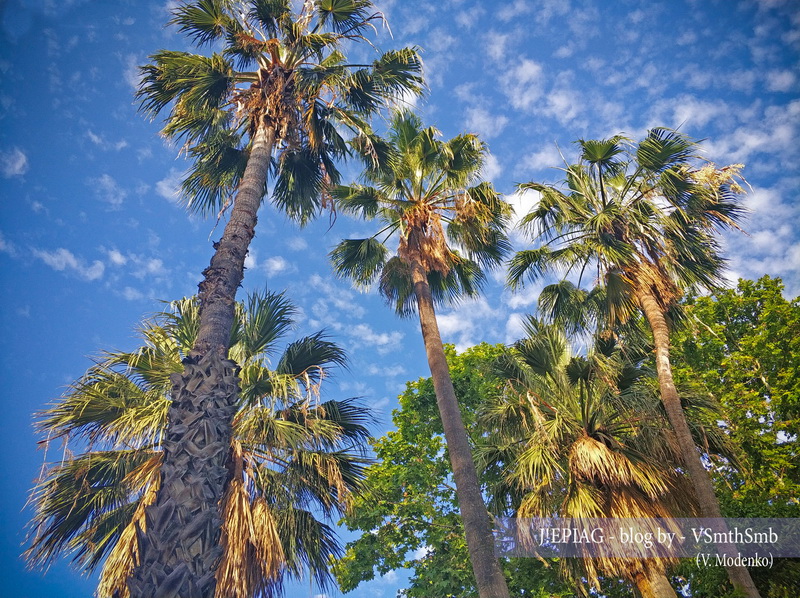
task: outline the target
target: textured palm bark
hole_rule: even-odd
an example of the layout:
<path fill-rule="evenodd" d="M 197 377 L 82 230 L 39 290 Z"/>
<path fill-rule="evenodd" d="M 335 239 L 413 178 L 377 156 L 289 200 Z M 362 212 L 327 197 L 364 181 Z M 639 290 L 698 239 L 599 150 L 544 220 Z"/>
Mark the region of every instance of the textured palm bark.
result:
<path fill-rule="evenodd" d="M 638 572 L 634 578 L 634 582 L 642 598 L 678 598 L 675 592 L 666 576 L 662 573 L 655 570 L 650 569 L 645 572 Z"/>
<path fill-rule="evenodd" d="M 431 294 L 424 268 L 417 260 L 410 265 L 419 314 L 422 333 L 454 477 L 458 502 L 464 527 L 469 554 L 480 598 L 509 598 L 510 594 L 499 562 L 494 553 L 494 538 L 488 513 L 482 495 L 468 439 L 450 374 L 436 318 Z"/>
<path fill-rule="evenodd" d="M 200 314 L 199 334 L 191 353 L 184 361 L 184 373 L 173 375 L 172 402 L 168 414 L 167 429 L 162 444 L 164 454 L 160 487 L 154 503 L 145 510 L 145 528 L 138 531 L 140 561 L 128 582 L 131 598 L 214 598 L 216 586 L 215 576 L 222 554 L 220 539 L 222 525 L 221 502 L 231 474 L 229 466 L 233 419 L 239 390 L 236 364 L 226 358 L 234 316 L 236 292 L 244 276 L 244 261 L 255 230 L 258 208 L 262 198 L 274 141 L 274 129 L 262 125 L 255 131 L 247 165 L 227 224 L 199 288 Z"/>
<path fill-rule="evenodd" d="M 681 451 L 682 461 L 690 476 L 702 518 L 717 519 L 719 528 L 713 531 L 725 532 L 726 529 L 710 476 L 703 465 L 683 411 L 673 378 L 670 360 L 670 347 L 669 332 L 665 316 L 654 294 L 646 289 L 639 293 L 638 299 L 652 332 L 655 346 L 656 367 L 661 399 Z M 749 598 L 761 598 L 746 567 L 740 566 L 726 566 L 729 578 L 736 588 Z M 721 553 L 737 555 L 735 545 L 723 544 L 717 546 Z"/>

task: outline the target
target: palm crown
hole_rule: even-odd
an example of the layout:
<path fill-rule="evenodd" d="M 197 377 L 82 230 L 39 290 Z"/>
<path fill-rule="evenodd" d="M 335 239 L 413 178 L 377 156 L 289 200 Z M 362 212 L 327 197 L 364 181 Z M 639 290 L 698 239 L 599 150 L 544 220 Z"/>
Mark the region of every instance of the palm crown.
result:
<path fill-rule="evenodd" d="M 637 294 L 646 289 L 657 297 L 662 311 L 670 310 L 684 290 L 700 286 L 712 288 L 719 284 L 724 263 L 715 233 L 722 228 L 735 227 L 743 212 L 737 196 L 744 190 L 738 183 L 741 164 L 720 168 L 700 160 L 697 143 L 684 135 L 664 128 L 655 128 L 637 145 L 621 135 L 603 140 L 580 140 L 580 162 L 565 167 L 566 191 L 541 183 L 525 183 L 518 187 L 539 192 L 541 201 L 521 220 L 521 225 L 541 246 L 517 253 L 510 264 L 508 279 L 513 288 L 553 270 L 577 275 L 579 288 L 584 275 L 596 276 L 598 286 L 588 295 L 566 281 L 547 287 L 542 295 L 541 306 L 552 313 L 563 315 L 581 304 L 596 316 L 609 315 L 612 323 L 625 322 L 635 307 Z"/>
<path fill-rule="evenodd" d="M 585 356 L 573 355 L 563 331 L 530 317 L 525 325 L 527 336 L 510 347 L 496 364 L 498 374 L 509 381 L 504 392 L 488 404 L 480 418 L 489 435 L 479 454 L 499 482 L 492 491 L 493 506 L 500 512 L 512 511 L 519 517 L 560 517 L 578 519 L 620 518 L 624 519 L 667 518 L 693 515 L 691 488 L 678 470 L 682 457 L 667 425 L 651 373 L 632 357 L 644 358 L 645 354 L 632 347 L 624 353 L 613 339 L 598 338 Z M 648 560 L 639 562 L 613 555 L 599 556 L 592 547 L 585 547 L 584 559 L 563 559 L 577 580 L 585 576 L 597 586 L 599 573 L 631 579 L 645 567 L 663 572 L 665 561 L 651 560 L 657 549 L 643 554 Z M 714 453 L 732 454 L 717 426 L 714 405 L 700 396 L 686 399 L 693 434 Z"/>
<path fill-rule="evenodd" d="M 369 415 L 352 400 L 320 401 L 320 385 L 333 366 L 345 364 L 342 350 L 319 333 L 291 342 L 278 354 L 279 343 L 291 327 L 295 308 L 281 295 L 263 292 L 238 305 L 236 323 L 231 336 L 231 355 L 241 367 L 242 391 L 234 421 L 234 440 L 231 447 L 232 479 L 223 498 L 223 559 L 217 574 L 217 596 L 247 597 L 274 595 L 287 575 L 301 577 L 307 569 L 322 587 L 329 582 L 328 558 L 341 552 L 333 530 L 319 518 L 344 513 L 352 493 L 360 489 Z M 26 556 L 33 562 L 46 563 L 64 551 L 74 551 L 77 564 L 91 571 L 104 561 L 98 596 L 128 596 L 125 582 L 137 560 L 136 526 L 144 526 L 144 508 L 156 498 L 161 462 L 160 440 L 166 428 L 171 374 L 183 370 L 182 357 L 190 351 L 198 329 L 198 308 L 195 298 L 173 302 L 170 311 L 147 324 L 140 330 L 145 344 L 134 352 L 109 352 L 67 391 L 63 398 L 41 414 L 39 428 L 48 435 L 48 442 L 58 437 L 87 448 L 75 457 L 65 449 L 65 459 L 48 467 L 31 498 L 37 512 L 33 521 L 34 538 Z"/>
<path fill-rule="evenodd" d="M 347 146 L 337 126 L 344 126 L 369 145 L 370 129 L 365 119 L 397 94 L 419 91 L 421 63 L 413 48 L 387 52 L 370 64 L 348 65 L 340 47 L 346 40 L 365 40 L 365 35 L 381 17 L 369 0 L 306 0 L 297 15 L 293 13 L 291 0 L 205 0 L 183 3 L 173 10 L 173 23 L 198 46 L 216 49 L 209 56 L 178 51 L 160 51 L 151 57 L 152 63 L 142 67 L 142 79 L 137 95 L 144 111 L 154 117 L 170 105 L 163 130 L 164 136 L 184 142 L 186 152 L 193 161 L 182 187 L 190 208 L 206 212 L 226 204 L 242 179 L 250 144 L 259 126 L 273 130 L 274 202 L 302 223 L 313 215 L 324 187 L 340 178 L 334 161 L 347 153 Z"/>
<path fill-rule="evenodd" d="M 437 139 L 439 132 L 433 127 L 422 128 L 421 119 L 409 111 L 396 111 L 392 117 L 388 138 L 373 145 L 379 157 L 368 163 L 364 176 L 366 185 L 337 186 L 330 192 L 342 212 L 380 221 L 382 228 L 369 238 L 344 240 L 330 253 L 337 273 L 365 286 L 379 279 L 380 291 L 402 316 L 414 311 L 414 297 L 410 266 L 412 261 L 419 262 L 426 272 L 434 301 L 453 300 L 462 295 L 475 295 L 484 279 L 482 267 L 498 265 L 510 247 L 504 230 L 511 210 L 489 183 L 478 180 L 487 148 L 474 134 L 461 134 L 445 142 Z M 394 235 L 399 236 L 397 254 L 391 257 L 386 243 Z"/>

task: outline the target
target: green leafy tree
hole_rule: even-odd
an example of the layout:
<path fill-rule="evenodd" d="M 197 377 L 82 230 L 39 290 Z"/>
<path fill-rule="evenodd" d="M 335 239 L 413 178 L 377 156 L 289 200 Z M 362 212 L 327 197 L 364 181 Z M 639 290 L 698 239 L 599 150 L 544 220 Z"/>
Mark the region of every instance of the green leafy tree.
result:
<path fill-rule="evenodd" d="M 782 281 L 765 276 L 757 281 L 740 280 L 736 289 L 721 289 L 708 296 L 690 297 L 685 301 L 687 325 L 674 335 L 673 350 L 676 381 L 694 386 L 696 391 L 712 394 L 723 407 L 724 431 L 743 454 L 745 468 L 734 468 L 724 461 L 715 463 L 714 471 L 724 514 L 730 517 L 800 517 L 800 455 L 797 447 L 800 430 L 800 300 L 784 298 Z M 787 598 L 794 595 L 800 583 L 800 560 L 779 559 L 772 569 L 753 569 L 753 577 L 765 596 Z M 696 596 L 722 596 L 725 592 L 724 579 L 710 570 L 687 566 L 683 569 Z"/>
<path fill-rule="evenodd" d="M 651 373 L 640 364 L 646 355 L 628 347 L 626 354 L 613 339 L 597 338 L 585 356 L 573 355 L 564 332 L 551 325 L 545 325 L 532 317 L 525 323 L 526 336 L 505 352 L 497 362 L 498 371 L 508 382 L 507 390 L 485 405 L 479 428 L 489 436 L 481 446 L 481 454 L 489 468 L 499 472 L 492 504 L 498 509 L 511 509 L 518 517 L 550 517 L 554 515 L 572 519 L 642 519 L 693 516 L 691 488 L 679 472 L 680 452 L 665 419 Z M 591 546 L 583 545 L 584 558 L 562 559 L 562 568 L 588 596 L 588 588 L 580 580 L 586 580 L 600 592 L 600 576 L 624 579 L 634 584 L 643 598 L 677 596 L 664 572 L 678 561 L 666 554 L 658 558 L 636 559 L 593 555 Z M 686 404 L 694 435 L 714 452 L 726 451 L 725 438 L 716 427 L 716 413 L 708 402 L 696 399 Z"/>
<path fill-rule="evenodd" d="M 483 277 L 481 266 L 493 266 L 501 261 L 509 246 L 504 230 L 510 208 L 488 183 L 478 179 L 487 147 L 475 136 L 464 133 L 444 142 L 437 139 L 438 132 L 434 127 L 423 128 L 421 119 L 409 111 L 397 111 L 392 117 L 388 138 L 380 143 L 381 159 L 367 165 L 364 178 L 369 185 L 342 186 L 334 189 L 332 195 L 342 211 L 381 222 L 381 229 L 369 238 L 344 240 L 330 253 L 336 273 L 366 287 L 377 280 L 382 294 L 401 317 L 418 312 L 427 357 L 436 392 L 472 565 L 480 595 L 485 598 L 509 596 L 500 566 L 494 556 L 492 530 L 448 367 L 435 315 L 435 303 L 476 294 Z M 393 235 L 399 242 L 394 257 L 385 243 Z M 464 250 L 464 255 L 450 247 L 451 243 Z"/>
<path fill-rule="evenodd" d="M 393 412 L 392 419 L 395 429 L 372 442 L 378 461 L 366 469 L 365 493 L 358 496 L 344 521 L 350 531 L 361 531 L 360 538 L 348 543 L 345 556 L 336 562 L 334 570 L 341 589 L 346 592 L 354 589 L 362 582 L 403 567 L 413 572 L 403 595 L 412 598 L 427 598 L 431 596 L 473 597 L 478 595 L 471 568 L 453 480 L 452 470 L 438 412 L 434 383 L 430 377 L 407 383 L 406 390 L 399 397 L 400 408 Z M 500 346 L 480 344 L 458 355 L 449 344 L 445 348 L 453 383 L 472 445 L 480 441 L 483 432 L 477 425 L 477 413 L 490 398 L 501 391 L 503 382 L 494 375 L 491 366 L 504 349 Z M 556 568 L 536 559 L 504 559 L 502 564 L 511 595 L 539 598 L 568 597 L 575 595 L 560 579 Z M 481 481 L 485 485 L 494 481 L 482 475 Z"/>
<path fill-rule="evenodd" d="M 560 319 L 584 324 L 593 318 L 611 326 L 630 321 L 637 311 L 643 314 L 652 335 L 661 398 L 682 452 L 681 460 L 690 475 L 702 516 L 720 521 L 721 513 L 711 480 L 694 443 L 674 380 L 670 360 L 670 317 L 683 293 L 699 287 L 714 289 L 720 284 L 724 262 L 716 235 L 721 229 L 736 227 L 743 210 L 738 199 L 743 190 L 738 181 L 741 164 L 720 168 L 700 160 L 695 142 L 683 134 L 663 128 L 652 129 L 641 142 L 634 144 L 620 135 L 607 140 L 580 140 L 580 162 L 566 166 L 566 190 L 538 183 L 526 183 L 519 187 L 539 192 L 541 200 L 522 220 L 522 225 L 541 246 L 516 253 L 509 268 L 509 282 L 513 288 L 555 270 L 578 276 L 578 287 L 565 280 L 545 289 L 540 305 Z M 759 595 L 745 566 L 727 568 L 733 584 L 751 598 Z M 596 277 L 597 286 L 589 294 L 579 288 L 584 275 Z"/>
<path fill-rule="evenodd" d="M 293 321 L 295 309 L 283 295 L 266 293 L 252 295 L 237 308 L 229 352 L 241 369 L 242 390 L 233 419 L 234 434 L 228 449 L 231 474 L 222 501 L 221 564 L 216 570 L 216 597 L 253 598 L 279 594 L 284 578 L 310 575 L 322 588 L 330 582 L 329 557 L 341 553 L 334 531 L 324 520 L 341 515 L 362 486 L 368 418 L 367 410 L 352 400 L 320 401 L 320 386 L 333 367 L 345 364 L 342 350 L 319 333 L 280 346 Z M 182 360 L 192 349 L 201 323 L 196 298 L 173 302 L 171 310 L 141 327 L 142 346 L 133 352 L 110 351 L 72 385 L 63 397 L 41 414 L 38 426 L 51 443 L 60 437 L 71 446 L 87 447 L 75 456 L 65 448 L 65 458 L 49 465 L 31 497 L 36 512 L 32 523 L 33 539 L 26 555 L 32 563 L 44 564 L 65 553 L 75 553 L 74 562 L 88 572 L 102 566 L 98 593 L 99 598 L 124 598 L 131 596 L 126 583 L 141 556 L 137 536 L 146 526 L 145 508 L 157 499 L 173 377 L 183 370 Z M 197 474 L 187 470 L 182 482 L 187 485 L 198 484 Z"/>
<path fill-rule="evenodd" d="M 200 325 L 193 349 L 187 354 L 184 375 L 175 378 L 156 501 L 146 509 L 146 524 L 139 535 L 140 564 L 130 581 L 134 598 L 169 596 L 209 598 L 214 594 L 214 574 L 220 562 L 221 500 L 230 477 L 228 460 L 237 392 L 236 363 L 226 359 L 235 308 L 235 293 L 243 278 L 245 256 L 255 232 L 258 209 L 266 193 L 268 176 L 273 175 L 272 203 L 302 224 L 314 215 L 323 201 L 325 187 L 339 180 L 336 161 L 348 152 L 340 127 L 345 127 L 367 147 L 371 134 L 365 119 L 398 94 L 419 91 L 421 64 L 414 50 L 391 51 L 369 64 L 349 65 L 341 48 L 348 41 L 363 41 L 380 17 L 369 0 L 307 0 L 298 6 L 287 0 L 191 0 L 176 6 L 171 22 L 199 48 L 210 48 L 209 55 L 165 50 L 155 53 L 144 68 L 138 94 L 143 112 L 154 117 L 166 111 L 163 135 L 181 143 L 192 164 L 182 187 L 190 207 L 204 212 L 232 205 L 230 217 L 199 287 Z M 196 483 L 186 485 L 182 478 L 191 474 Z"/>

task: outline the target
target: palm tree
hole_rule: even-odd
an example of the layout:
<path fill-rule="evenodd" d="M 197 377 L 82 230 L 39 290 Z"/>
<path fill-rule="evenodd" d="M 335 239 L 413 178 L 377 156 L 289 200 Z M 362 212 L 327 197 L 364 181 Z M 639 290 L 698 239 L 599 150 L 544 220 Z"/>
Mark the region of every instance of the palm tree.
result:
<path fill-rule="evenodd" d="M 387 52 L 370 64 L 348 65 L 340 47 L 347 41 L 366 41 L 365 35 L 381 18 L 369 0 L 305 0 L 295 15 L 291 0 L 195 0 L 178 4 L 170 21 L 197 46 L 215 49 L 210 55 L 165 50 L 155 53 L 144 68 L 138 94 L 143 112 L 153 117 L 167 110 L 163 135 L 181 143 L 192 164 L 182 187 L 189 207 L 206 212 L 231 205 L 230 217 L 199 287 L 200 323 L 195 345 L 187 355 L 183 374 L 174 376 L 168 427 L 164 442 L 160 484 L 155 502 L 146 509 L 146 525 L 139 536 L 141 564 L 131 580 L 133 596 L 151 598 L 167 586 L 179 596 L 210 597 L 213 593 L 213 574 L 219 562 L 220 502 L 229 478 L 228 455 L 237 386 L 235 363 L 226 359 L 237 289 L 243 278 L 245 256 L 255 232 L 258 208 L 266 192 L 268 175 L 274 174 L 272 202 L 303 224 L 325 203 L 324 188 L 340 179 L 335 161 L 347 154 L 347 146 L 337 127 L 345 127 L 367 147 L 372 136 L 365 120 L 391 98 L 420 89 L 420 62 L 414 49 Z M 198 482 L 187 487 L 182 480 L 188 471 Z"/>
<path fill-rule="evenodd" d="M 380 149 L 382 159 L 367 166 L 364 177 L 368 185 L 340 186 L 331 191 L 332 196 L 342 211 L 370 219 L 377 218 L 384 226 L 370 238 L 344 240 L 330 253 L 336 273 L 366 287 L 377 279 L 382 294 L 401 316 L 411 315 L 417 309 L 452 468 L 471 561 L 480 597 L 507 597 L 509 593 L 499 564 L 493 553 L 493 535 L 443 348 L 434 310 L 435 303 L 477 293 L 484 276 L 480 267 L 498 265 L 509 247 L 504 230 L 510 208 L 487 182 L 477 182 L 486 148 L 475 135 L 463 134 L 446 141 L 437 140 L 438 131 L 434 127 L 423 128 L 421 120 L 409 111 L 396 111 L 392 117 L 388 139 L 375 145 Z M 395 234 L 399 238 L 399 245 L 393 257 L 385 243 Z M 448 241 L 462 249 L 464 255 L 449 246 Z"/>
<path fill-rule="evenodd" d="M 564 281 L 546 288 L 542 300 L 545 308 L 559 320 L 563 315 L 583 311 L 581 318 L 608 319 L 603 323 L 610 326 L 631 322 L 636 311 L 643 313 L 652 334 L 661 399 L 682 451 L 682 461 L 692 480 L 702 517 L 721 520 L 721 514 L 711 481 L 692 438 L 672 376 L 669 353 L 669 326 L 682 292 L 699 287 L 715 288 L 722 282 L 721 275 L 725 262 L 716 236 L 721 229 L 735 228 L 744 211 L 739 203 L 741 164 L 720 168 L 701 160 L 694 140 L 673 130 L 654 128 L 638 145 L 619 135 L 605 140 L 580 140 L 581 161 L 565 168 L 567 192 L 545 184 L 527 183 L 519 186 L 542 194 L 539 202 L 520 223 L 541 246 L 516 253 L 509 268 L 509 282 L 512 288 L 556 269 L 565 272 Z M 759 596 L 745 567 L 729 567 L 730 580 L 750 597 Z M 580 290 L 581 278 L 588 273 L 595 275 L 598 285 L 590 294 Z M 579 277 L 577 288 L 566 277 L 573 273 Z"/>
<path fill-rule="evenodd" d="M 352 400 L 320 401 L 320 385 L 333 366 L 345 364 L 342 350 L 319 333 L 290 342 L 278 353 L 280 343 L 292 325 L 295 309 L 283 295 L 266 292 L 250 295 L 246 303 L 238 304 L 229 353 L 241 369 L 242 389 L 233 420 L 234 436 L 226 453 L 232 453 L 230 478 L 222 502 L 223 520 L 219 567 L 208 574 L 216 578 L 216 597 L 251 598 L 278 595 L 284 578 L 309 575 L 323 588 L 332 580 L 327 568 L 330 556 L 342 554 L 334 532 L 323 519 L 341 515 L 362 484 L 368 413 Z M 182 358 L 192 350 L 200 326 L 199 305 L 195 298 L 173 302 L 170 311 L 142 326 L 143 346 L 132 352 L 110 351 L 73 384 L 60 400 L 40 414 L 39 427 L 50 443 L 61 437 L 65 444 L 63 459 L 49 465 L 31 496 L 36 511 L 32 522 L 33 540 L 25 555 L 33 563 L 45 564 L 66 552 L 74 553 L 74 561 L 88 572 L 102 566 L 98 598 L 130 597 L 127 581 L 142 555 L 136 537 L 145 528 L 145 508 L 154 502 L 159 485 L 170 400 L 171 377 L 183 369 Z M 182 481 L 188 486 L 198 483 L 196 474 L 188 471 Z M 75 456 L 67 450 L 67 443 L 84 449 Z"/>
<path fill-rule="evenodd" d="M 489 435 L 479 454 L 489 470 L 497 469 L 500 482 L 493 494 L 493 507 L 501 512 L 510 510 L 520 517 L 563 517 L 574 521 L 619 518 L 644 524 L 646 519 L 692 516 L 692 491 L 678 471 L 681 456 L 674 435 L 664 425 L 663 411 L 648 371 L 630 359 L 638 352 L 633 348 L 624 353 L 614 339 L 598 338 L 585 356 L 574 356 L 562 330 L 530 317 L 525 326 L 527 336 L 508 349 L 496 364 L 499 375 L 509 381 L 505 391 L 488 404 L 480 418 Z M 676 598 L 676 594 L 665 575 L 665 568 L 677 561 L 666 551 L 660 554 L 658 544 L 639 555 L 645 558 L 629 558 L 630 546 L 620 546 L 618 552 L 599 554 L 593 545 L 578 544 L 580 558 L 562 558 L 561 565 L 576 582 L 585 578 L 599 590 L 599 575 L 624 578 L 635 584 L 643 597 Z M 715 419 L 708 403 L 696 398 L 690 403 L 693 431 L 716 452 L 727 451 L 723 436 L 713 425 Z M 713 423 L 707 429 L 701 425 L 702 420 Z"/>

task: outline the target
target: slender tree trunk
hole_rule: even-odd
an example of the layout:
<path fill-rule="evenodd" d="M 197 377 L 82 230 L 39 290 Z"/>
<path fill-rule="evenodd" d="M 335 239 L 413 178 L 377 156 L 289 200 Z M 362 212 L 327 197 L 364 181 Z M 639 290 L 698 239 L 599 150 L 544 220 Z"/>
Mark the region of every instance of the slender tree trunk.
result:
<path fill-rule="evenodd" d="M 184 373 L 172 375 L 172 397 L 166 433 L 162 443 L 161 485 L 154 503 L 145 510 L 145 527 L 137 530 L 140 560 L 128 582 L 131 598 L 214 598 L 216 585 L 215 575 L 222 553 L 220 538 L 222 524 L 220 504 L 230 477 L 229 460 L 233 421 L 239 389 L 236 364 L 226 358 L 235 311 L 235 296 L 244 274 L 244 261 L 255 230 L 258 208 L 262 198 L 274 141 L 274 129 L 261 125 L 255 132 L 248 162 L 226 227 L 199 288 L 200 324 L 198 337 L 191 353 L 184 361 Z"/>
<path fill-rule="evenodd" d="M 654 295 L 646 289 L 639 293 L 638 298 L 653 334 L 655 348 L 656 366 L 661 398 L 681 452 L 682 461 L 690 476 L 702 517 L 718 520 L 720 529 L 715 531 L 726 531 L 726 529 L 710 476 L 702 463 L 701 458 L 693 439 L 681 405 L 679 396 L 673 379 L 670 361 L 670 346 L 669 333 L 666 319 Z M 761 598 L 746 567 L 742 566 L 727 566 L 727 572 L 732 584 L 749 598 Z M 737 554 L 736 546 L 723 544 L 716 547 L 724 554 Z"/>
<path fill-rule="evenodd" d="M 664 573 L 652 569 L 648 569 L 644 572 L 637 572 L 634 578 L 634 582 L 642 598 L 678 598 L 675 592 Z"/>
<path fill-rule="evenodd" d="M 436 318 L 431 294 L 424 267 L 415 259 L 411 266 L 412 280 L 417 301 L 423 338 L 455 481 L 457 497 L 465 532 L 468 550 L 480 598 L 509 598 L 510 594 L 499 562 L 494 553 L 494 539 L 489 515 L 484 502 L 468 439 L 450 374 Z"/>

